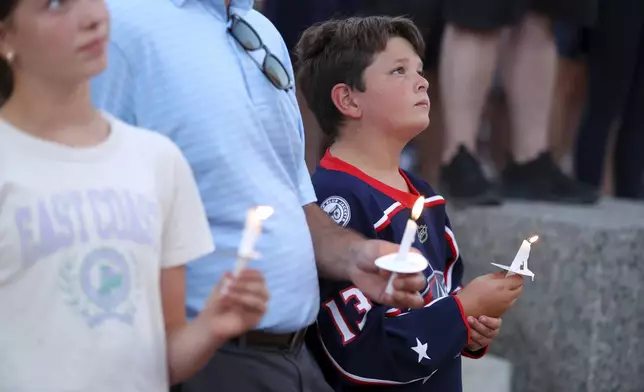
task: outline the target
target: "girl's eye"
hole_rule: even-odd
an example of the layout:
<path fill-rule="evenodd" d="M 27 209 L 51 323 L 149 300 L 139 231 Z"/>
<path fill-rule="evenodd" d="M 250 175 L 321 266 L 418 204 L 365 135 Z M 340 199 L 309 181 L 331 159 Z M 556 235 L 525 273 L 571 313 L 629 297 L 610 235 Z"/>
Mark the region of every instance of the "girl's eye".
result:
<path fill-rule="evenodd" d="M 399 67 L 392 71 L 392 74 L 405 74 L 405 69 L 403 67 Z"/>
<path fill-rule="evenodd" d="M 422 70 L 417 71 L 419 75 L 424 77 L 425 75 L 425 74 L 424 70 L 420 69 Z"/>

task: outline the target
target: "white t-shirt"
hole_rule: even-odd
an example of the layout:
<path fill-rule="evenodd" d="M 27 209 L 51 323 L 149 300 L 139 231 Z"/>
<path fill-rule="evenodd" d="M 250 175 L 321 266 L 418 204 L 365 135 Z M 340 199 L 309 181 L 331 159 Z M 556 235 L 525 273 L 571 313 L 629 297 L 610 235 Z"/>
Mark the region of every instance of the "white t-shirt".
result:
<path fill-rule="evenodd" d="M 189 166 L 177 147 L 161 135 L 130 126 L 106 114 L 111 124 L 111 134 L 105 142 L 93 148 L 75 149 L 31 137 L 0 120 L 0 392 L 116 392 L 168 392 L 168 379 L 165 334 L 160 293 L 160 269 L 182 265 L 215 249 L 201 200 Z"/>

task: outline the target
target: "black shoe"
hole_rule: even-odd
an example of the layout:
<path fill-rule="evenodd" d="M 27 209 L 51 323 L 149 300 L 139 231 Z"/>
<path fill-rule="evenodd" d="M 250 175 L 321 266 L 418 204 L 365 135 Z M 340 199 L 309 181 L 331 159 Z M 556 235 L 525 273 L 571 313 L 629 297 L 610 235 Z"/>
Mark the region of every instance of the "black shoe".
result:
<path fill-rule="evenodd" d="M 440 179 L 440 189 L 448 198 L 457 204 L 468 205 L 501 205 L 501 198 L 499 192 L 486 178 L 478 161 L 464 146 L 461 146 L 457 153 L 449 164 L 441 168 Z"/>
<path fill-rule="evenodd" d="M 564 174 L 556 163 L 549 152 L 544 152 L 535 159 L 523 164 L 518 164 L 510 158 L 506 167 L 502 174 L 504 197 L 516 199 L 574 204 L 593 204 L 600 198 L 597 190 Z"/>

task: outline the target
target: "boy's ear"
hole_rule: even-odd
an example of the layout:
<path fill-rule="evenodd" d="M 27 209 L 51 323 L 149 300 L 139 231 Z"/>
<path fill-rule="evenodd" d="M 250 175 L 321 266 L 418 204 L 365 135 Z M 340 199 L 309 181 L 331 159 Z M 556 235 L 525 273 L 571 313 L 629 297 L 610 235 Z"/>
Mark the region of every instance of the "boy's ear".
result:
<path fill-rule="evenodd" d="M 334 86 L 331 91 L 331 98 L 334 104 L 341 114 L 352 119 L 357 119 L 361 117 L 362 113 L 352 89 L 347 85 L 343 83 L 339 83 Z"/>

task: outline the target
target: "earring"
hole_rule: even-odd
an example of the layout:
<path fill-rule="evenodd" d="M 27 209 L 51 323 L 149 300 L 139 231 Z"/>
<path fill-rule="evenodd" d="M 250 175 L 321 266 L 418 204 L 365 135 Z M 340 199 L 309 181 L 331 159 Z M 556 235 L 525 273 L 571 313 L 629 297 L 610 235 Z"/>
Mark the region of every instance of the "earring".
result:
<path fill-rule="evenodd" d="M 9 52 L 8 52 L 5 57 L 7 62 L 12 63 L 13 60 L 15 55 L 13 51 Z"/>

